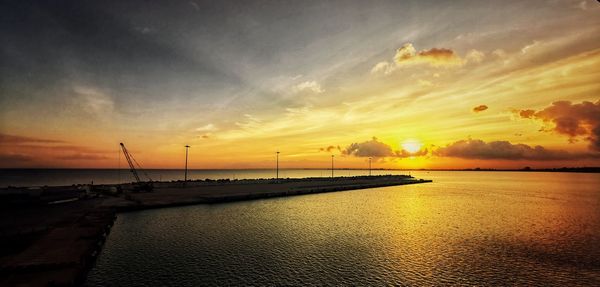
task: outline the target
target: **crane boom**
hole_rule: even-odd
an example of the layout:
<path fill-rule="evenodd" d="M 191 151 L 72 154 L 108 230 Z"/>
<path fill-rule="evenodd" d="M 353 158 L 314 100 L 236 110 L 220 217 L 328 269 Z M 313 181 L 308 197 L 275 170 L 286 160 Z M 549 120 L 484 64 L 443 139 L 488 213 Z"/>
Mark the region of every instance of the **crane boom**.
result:
<path fill-rule="evenodd" d="M 123 151 L 125 157 L 129 165 L 130 169 L 136 180 L 136 182 L 140 183 L 141 181 L 133 163 L 132 159 L 130 154 L 123 143 L 120 143 L 120 145 Z"/>
<path fill-rule="evenodd" d="M 142 170 L 140 165 L 137 162 L 133 156 L 129 153 L 127 149 L 123 143 L 120 143 L 123 153 L 127 161 L 131 171 L 136 180 L 136 185 L 134 190 L 141 191 L 139 190 L 149 191 L 147 192 L 152 191 L 153 188 L 151 183 L 152 179 Z M 146 183 L 141 180 L 139 175 L 136 169 L 135 165 L 139 166 L 138 167 L 150 181 L 150 183 Z"/>

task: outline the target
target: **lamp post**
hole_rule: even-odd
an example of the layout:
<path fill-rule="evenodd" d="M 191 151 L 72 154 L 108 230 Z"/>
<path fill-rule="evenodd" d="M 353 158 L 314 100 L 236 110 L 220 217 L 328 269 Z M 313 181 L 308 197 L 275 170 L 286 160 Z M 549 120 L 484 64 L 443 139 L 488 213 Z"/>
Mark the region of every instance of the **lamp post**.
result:
<path fill-rule="evenodd" d="M 369 158 L 369 176 L 371 176 L 371 162 L 372 158 L 370 156 Z"/>
<path fill-rule="evenodd" d="M 333 179 L 334 175 L 334 155 L 331 155 L 331 176 Z"/>
<path fill-rule="evenodd" d="M 279 156 L 280 152 L 278 150 L 276 153 L 276 178 L 278 181 L 279 176 L 278 178 L 279 168 Z"/>
<path fill-rule="evenodd" d="M 186 155 L 185 166 L 184 181 L 184 185 L 185 185 L 187 181 L 187 177 L 188 161 L 188 150 L 190 146 L 188 145 L 185 146 L 186 150 Z"/>

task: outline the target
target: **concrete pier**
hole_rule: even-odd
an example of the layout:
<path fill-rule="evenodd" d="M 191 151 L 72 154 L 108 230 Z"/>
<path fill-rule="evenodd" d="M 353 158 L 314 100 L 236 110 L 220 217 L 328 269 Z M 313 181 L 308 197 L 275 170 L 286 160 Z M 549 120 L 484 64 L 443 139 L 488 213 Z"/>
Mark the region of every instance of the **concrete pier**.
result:
<path fill-rule="evenodd" d="M 107 205 L 115 208 L 119 211 L 123 211 L 194 204 L 203 204 L 250 200 L 277 197 L 300 195 L 381 187 L 429 182 L 428 180 L 416 179 L 410 176 L 392 176 L 354 177 L 324 178 L 284 179 L 274 180 L 276 179 L 241 180 L 199 181 L 187 182 L 183 188 L 183 182 L 175 183 L 155 183 L 155 192 L 147 193 L 132 193 L 127 196 L 128 201 L 124 197 L 106 201 Z"/>

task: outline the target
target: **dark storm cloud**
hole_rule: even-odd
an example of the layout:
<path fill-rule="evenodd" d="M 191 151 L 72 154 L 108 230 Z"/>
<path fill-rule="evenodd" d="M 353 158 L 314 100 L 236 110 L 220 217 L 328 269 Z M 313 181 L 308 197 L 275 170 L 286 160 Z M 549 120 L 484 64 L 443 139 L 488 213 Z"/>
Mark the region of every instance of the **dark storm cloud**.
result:
<path fill-rule="evenodd" d="M 581 136 L 590 142 L 590 149 L 600 152 L 600 100 L 595 103 L 586 101 L 580 103 L 574 104 L 569 101 L 558 101 L 540 111 L 531 110 L 531 109 L 518 111 L 521 118 L 537 119 L 554 124 L 551 130 L 559 134 L 569 136 L 572 141 L 577 137 Z"/>
<path fill-rule="evenodd" d="M 487 142 L 477 139 L 469 139 L 467 140 L 461 140 L 435 150 L 433 154 L 438 156 L 447 157 L 454 157 L 470 159 L 478 159 L 489 160 L 494 159 L 517 160 L 537 160 L 541 161 L 592 158 L 597 158 L 598 154 L 580 153 L 572 153 L 562 150 L 550 150 L 538 145 L 533 147 L 525 144 L 513 144 L 507 141 L 497 141 Z"/>
<path fill-rule="evenodd" d="M 101 86 L 131 93 L 143 93 L 145 97 L 168 97 L 176 89 L 191 90 L 240 83 L 238 78 L 213 62 L 198 51 L 191 55 L 181 50 L 178 43 L 172 40 L 182 35 L 170 34 L 169 26 L 175 15 L 185 16 L 190 14 L 188 3 L 175 3 L 157 10 L 151 3 L 132 1 L 123 2 L 99 1 L 12 1 L 2 9 L 0 27 L 3 42 L 0 51 L 3 64 L 0 69 L 4 89 L 18 91 L 20 86 L 32 85 L 44 88 L 79 82 Z"/>

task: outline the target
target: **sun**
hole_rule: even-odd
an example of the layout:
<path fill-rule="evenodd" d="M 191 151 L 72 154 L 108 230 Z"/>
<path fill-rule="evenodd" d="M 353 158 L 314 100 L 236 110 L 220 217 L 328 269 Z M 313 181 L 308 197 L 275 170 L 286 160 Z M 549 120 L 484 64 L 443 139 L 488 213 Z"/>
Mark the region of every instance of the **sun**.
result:
<path fill-rule="evenodd" d="M 419 151 L 421 148 L 422 144 L 419 140 L 413 139 L 407 139 L 401 143 L 402 148 L 407 151 L 411 153 L 415 153 Z"/>

